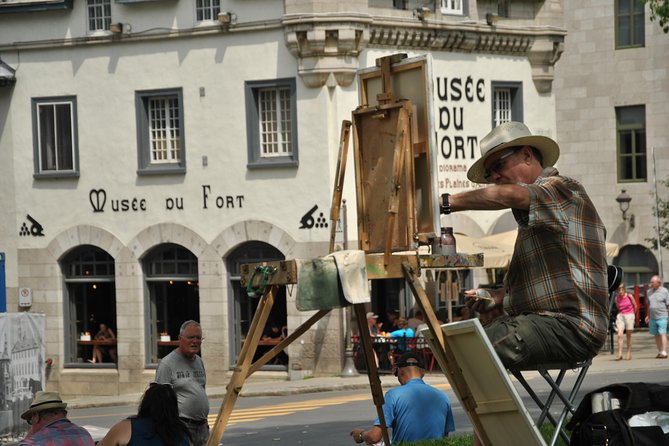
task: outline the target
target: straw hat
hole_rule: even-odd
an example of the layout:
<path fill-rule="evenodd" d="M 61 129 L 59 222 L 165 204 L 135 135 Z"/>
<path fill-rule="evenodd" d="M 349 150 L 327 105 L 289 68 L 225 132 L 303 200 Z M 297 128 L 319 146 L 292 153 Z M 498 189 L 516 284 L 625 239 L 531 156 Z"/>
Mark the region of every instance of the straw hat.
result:
<path fill-rule="evenodd" d="M 30 407 L 30 408 L 21 415 L 21 419 L 28 420 L 32 417 L 33 413 L 49 409 L 54 409 L 58 408 L 65 409 L 68 404 L 63 402 L 59 394 L 55 392 L 38 391 L 35 395 Z"/>
<path fill-rule="evenodd" d="M 372 318 L 376 318 L 374 319 L 378 318 L 378 315 L 377 315 L 372 312 L 368 312 L 366 313 L 366 317 L 367 319 Z"/>
<path fill-rule="evenodd" d="M 467 172 L 468 179 L 476 183 L 490 183 L 485 178 L 485 163 L 488 157 L 507 148 L 528 145 L 535 148 L 542 154 L 543 160 L 543 167 L 549 167 L 554 165 L 557 161 L 559 157 L 559 146 L 553 139 L 543 136 L 533 135 L 525 124 L 511 121 L 502 124 L 496 127 L 480 141 L 481 158 L 474 163 Z"/>

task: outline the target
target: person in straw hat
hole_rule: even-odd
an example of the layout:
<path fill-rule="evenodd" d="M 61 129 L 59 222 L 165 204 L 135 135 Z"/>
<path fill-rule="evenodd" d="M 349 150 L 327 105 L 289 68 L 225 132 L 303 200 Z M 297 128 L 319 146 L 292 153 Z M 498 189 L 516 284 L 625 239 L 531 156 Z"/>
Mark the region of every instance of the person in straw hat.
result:
<path fill-rule="evenodd" d="M 95 443 L 87 430 L 73 423 L 67 417 L 66 405 L 57 392 L 40 391 L 36 393 L 29 409 L 20 416 L 31 425 L 31 429 L 27 436 L 19 442 L 17 446 L 48 445 L 77 446 L 94 446 Z"/>
<path fill-rule="evenodd" d="M 554 166 L 559 157 L 559 145 L 553 140 L 544 136 L 533 135 L 525 124 L 518 122 L 507 122 L 495 128 L 480 141 L 481 158 L 472 165 L 466 174 L 471 181 L 492 186 L 441 197 L 441 212 L 446 213 L 468 210 L 490 210 L 511 209 L 518 224 L 518 236 L 503 287 L 499 290 L 468 290 L 465 294 L 472 309 L 480 313 L 480 319 L 500 359 L 505 366 L 533 366 L 539 363 L 580 361 L 594 357 L 605 341 L 608 325 L 607 264 L 605 250 L 606 230 L 588 194 L 578 181 L 560 174 Z"/>

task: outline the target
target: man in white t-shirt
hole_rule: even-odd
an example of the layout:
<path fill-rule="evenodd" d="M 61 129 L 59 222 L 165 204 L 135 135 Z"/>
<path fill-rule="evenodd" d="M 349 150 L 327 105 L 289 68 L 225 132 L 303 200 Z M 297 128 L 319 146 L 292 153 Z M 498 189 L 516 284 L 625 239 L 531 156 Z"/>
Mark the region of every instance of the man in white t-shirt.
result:
<path fill-rule="evenodd" d="M 648 295 L 648 311 L 645 320 L 649 327 L 649 333 L 655 336 L 656 343 L 658 350 L 658 354 L 655 358 L 662 359 L 667 359 L 667 354 L 666 347 L 667 341 L 666 337 L 668 316 L 669 298 L 669 290 L 662 286 L 661 278 L 657 275 L 651 277 L 651 288 Z"/>
<path fill-rule="evenodd" d="M 179 409 L 179 415 L 181 419 L 188 427 L 191 437 L 192 445 L 197 446 L 203 446 L 207 444 L 209 435 L 208 416 L 209 412 L 209 402 L 205 391 L 206 383 L 206 375 L 202 359 L 198 354 L 203 340 L 201 326 L 197 321 L 189 320 L 182 324 L 179 335 L 179 346 L 160 361 L 156 373 L 155 381 L 162 384 L 171 384 L 177 396 Z"/>

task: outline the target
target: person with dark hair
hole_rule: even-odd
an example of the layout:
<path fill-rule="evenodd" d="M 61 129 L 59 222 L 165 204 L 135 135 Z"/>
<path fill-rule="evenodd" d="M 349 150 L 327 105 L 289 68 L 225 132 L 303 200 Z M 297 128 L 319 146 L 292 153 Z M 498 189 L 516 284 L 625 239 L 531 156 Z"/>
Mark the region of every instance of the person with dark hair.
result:
<path fill-rule="evenodd" d="M 198 355 L 203 340 L 202 329 L 199 323 L 193 320 L 188 320 L 181 325 L 179 333 L 179 346 L 161 360 L 156 371 L 155 382 L 172 385 L 177 396 L 180 419 L 187 425 L 190 435 L 193 446 L 203 446 L 207 444 L 209 436 L 209 426 L 208 422 L 209 408 L 209 402 L 206 392 L 206 375 L 202 358 Z"/>
<path fill-rule="evenodd" d="M 170 384 L 160 384 L 153 381 L 145 392 L 139 405 L 137 415 L 121 421 L 113 426 L 104 438 L 99 442 L 97 446 L 131 446 L 135 445 L 150 446 L 188 446 L 190 438 L 187 427 L 179 417 L 178 406 L 176 394 Z"/>
<path fill-rule="evenodd" d="M 425 372 L 421 359 L 413 352 L 409 352 L 400 357 L 393 372 L 402 386 L 390 389 L 386 394 L 383 409 L 385 421 L 392 430 L 392 444 L 444 438 L 455 429 L 454 418 L 450 401 L 445 393 L 427 384 L 423 380 Z M 370 429 L 355 428 L 349 433 L 355 443 L 378 444 L 382 439 L 382 431 L 378 417 Z"/>
<path fill-rule="evenodd" d="M 113 363 L 117 362 L 116 348 L 114 345 L 107 347 L 103 347 L 99 345 L 94 345 L 92 353 L 93 358 L 89 362 L 96 363 L 102 363 L 104 358 L 104 351 L 106 350 Z M 98 333 L 94 336 L 94 340 L 108 341 L 112 341 L 116 339 L 116 337 L 113 330 L 104 323 L 100 323 Z"/>
<path fill-rule="evenodd" d="M 40 392 L 36 393 L 29 409 L 20 415 L 32 428 L 27 436 L 19 442 L 17 446 L 47 445 L 54 444 L 74 446 L 94 446 L 94 442 L 87 430 L 71 422 L 67 417 L 67 403 L 63 402 L 58 392 Z"/>

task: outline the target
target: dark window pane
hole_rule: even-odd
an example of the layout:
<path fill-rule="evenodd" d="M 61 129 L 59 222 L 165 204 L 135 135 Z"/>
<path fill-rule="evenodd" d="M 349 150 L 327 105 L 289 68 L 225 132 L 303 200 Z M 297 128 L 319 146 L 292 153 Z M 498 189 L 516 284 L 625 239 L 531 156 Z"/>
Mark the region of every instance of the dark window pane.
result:
<path fill-rule="evenodd" d="M 645 43 L 644 15 L 634 15 L 634 45 L 644 45 Z"/>
<path fill-rule="evenodd" d="M 621 179 L 631 179 L 633 178 L 632 171 L 632 158 L 630 157 L 624 157 L 619 160 L 621 172 L 620 175 L 621 175 Z"/>
<path fill-rule="evenodd" d="M 41 170 L 56 170 L 56 158 L 54 118 L 54 107 L 51 105 L 39 105 L 39 143 L 41 154 Z"/>
<path fill-rule="evenodd" d="M 618 17 L 618 46 L 629 46 L 631 42 L 630 41 L 630 25 L 628 17 Z"/>
<path fill-rule="evenodd" d="M 637 157 L 636 162 L 636 174 L 635 178 L 638 179 L 646 179 L 647 177 L 646 160 L 646 156 L 645 155 L 641 155 Z"/>
<path fill-rule="evenodd" d="M 57 143 L 58 157 L 58 170 L 73 170 L 72 142 L 72 132 L 71 109 L 70 104 L 57 104 L 56 109 Z"/>
<path fill-rule="evenodd" d="M 630 106 L 628 107 L 620 107 L 616 108 L 617 121 L 619 125 L 638 124 L 645 124 L 645 106 Z"/>
<path fill-rule="evenodd" d="M 620 155 L 632 154 L 632 132 L 628 131 L 621 131 L 620 136 Z"/>

